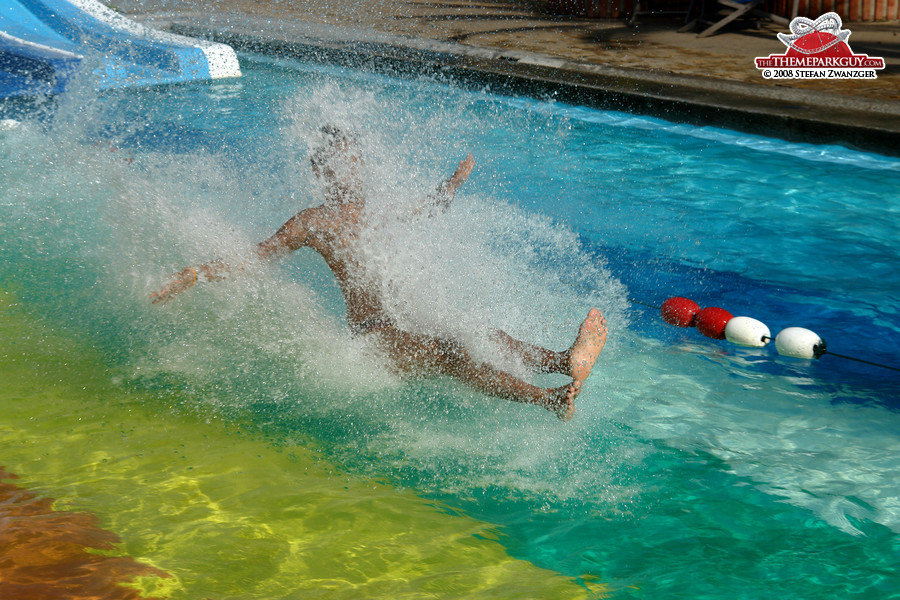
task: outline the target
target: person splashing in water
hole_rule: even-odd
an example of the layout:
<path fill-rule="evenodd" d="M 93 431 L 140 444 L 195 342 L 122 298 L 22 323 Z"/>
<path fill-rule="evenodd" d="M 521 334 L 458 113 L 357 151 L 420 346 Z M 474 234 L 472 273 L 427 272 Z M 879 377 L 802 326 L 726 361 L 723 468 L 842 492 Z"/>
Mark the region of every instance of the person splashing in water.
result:
<path fill-rule="evenodd" d="M 384 310 L 377 291 L 366 285 L 365 268 L 359 243 L 360 232 L 368 225 L 359 169 L 362 163 L 356 141 L 332 125 L 321 129 L 326 139 L 311 155 L 312 171 L 324 185 L 325 201 L 319 206 L 302 210 L 286 222 L 276 233 L 256 247 L 256 256 L 262 261 L 271 261 L 303 247 L 312 248 L 323 257 L 335 277 L 344 297 L 349 327 L 354 335 L 365 336 L 387 355 L 395 368 L 402 374 L 450 376 L 485 394 L 509 400 L 542 406 L 567 421 L 573 416 L 576 398 L 606 342 L 607 324 L 600 311 L 593 307 L 581 325 L 574 343 L 566 350 L 558 352 L 517 340 L 500 330 L 492 332 L 491 339 L 520 358 L 526 367 L 536 372 L 557 373 L 572 377 L 572 382 L 557 388 L 543 388 L 535 386 L 473 358 L 458 341 L 401 330 Z M 216 260 L 182 270 L 171 276 L 163 288 L 150 296 L 153 303 L 165 303 L 200 281 L 215 281 L 243 268 Z M 427 210 L 448 208 L 458 187 L 466 181 L 475 164 L 470 153 L 459 165 L 453 175 L 439 186 L 437 194 L 428 198 Z"/>

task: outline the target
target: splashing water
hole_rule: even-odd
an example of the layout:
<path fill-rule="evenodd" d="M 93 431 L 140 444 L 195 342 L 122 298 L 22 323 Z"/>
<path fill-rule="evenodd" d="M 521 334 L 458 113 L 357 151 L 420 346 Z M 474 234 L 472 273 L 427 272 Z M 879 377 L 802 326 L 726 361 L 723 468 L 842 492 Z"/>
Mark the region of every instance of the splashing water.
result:
<path fill-rule="evenodd" d="M 303 251 L 275 268 L 254 267 L 242 277 L 217 285 L 199 286 L 165 307 L 149 306 L 148 296 L 172 271 L 217 257 L 236 264 L 247 261 L 251 248 L 296 211 L 319 202 L 320 192 L 309 172 L 305 154 L 321 123 L 335 123 L 359 136 L 365 158 L 371 220 L 377 223 L 362 245 L 390 313 L 407 328 L 460 338 L 480 356 L 525 376 L 525 371 L 489 344 L 487 335 L 493 327 L 560 350 L 569 345 L 589 306 L 602 306 L 614 327 L 624 326 L 624 289 L 595 256 L 584 252 L 572 230 L 481 193 L 462 190 L 451 211 L 428 219 L 395 218 L 420 203 L 465 155 L 468 130 L 494 127 L 483 115 L 460 117 L 471 101 L 459 96 L 443 112 L 420 120 L 377 88 L 344 87 L 326 81 L 303 93 L 272 102 L 284 115 L 274 126 L 281 139 L 270 147 L 253 140 L 255 159 L 243 166 L 242 147 L 172 149 L 173 131 L 161 140 L 159 131 L 172 125 L 128 122 L 122 113 L 137 115 L 146 105 L 122 107 L 131 98 L 119 97 L 83 109 L 88 113 L 41 128 L 31 123 L 13 133 L 5 147 L 13 185 L 8 190 L 17 243 L 6 248 L 11 264 L 28 259 L 24 297 L 87 332 L 113 355 L 127 378 L 150 387 L 187 386 L 205 401 L 231 408 L 277 411 L 303 419 L 325 414 L 333 427 L 362 418 L 375 420 L 366 427 L 393 429 L 399 406 L 412 404 L 418 419 L 436 409 L 429 402 L 470 404 L 453 418 L 463 425 L 507 408 L 505 403 L 481 399 L 458 387 L 435 381 L 409 387 L 393 377 L 362 342 L 350 336 L 344 324 L 342 300 L 321 260 Z M 180 144 L 207 144 L 201 133 L 181 125 Z M 549 454 L 535 464 L 536 488 L 546 489 L 542 466 L 559 458 Z M 540 412 L 532 424 L 539 439 L 549 426 Z M 490 469 L 502 469 L 508 457 L 520 463 L 523 455 L 513 452 Z M 97 131 L 112 131 L 112 136 L 94 140 Z M 423 143 L 422 132 L 427 130 L 434 143 Z M 416 431 L 388 434 L 410 438 Z M 396 394 L 411 396 L 397 404 Z"/>
<path fill-rule="evenodd" d="M 63 98 L 50 121 L 29 120 L 0 132 L 2 254 L 1 284 L 53 327 L 76 333 L 103 355 L 109 380 L 122 388 L 209 407 L 233 423 L 260 426 L 271 441 L 309 434 L 341 468 L 411 488 L 499 526 L 509 552 L 556 571 L 641 587 L 638 597 L 721 597 L 745 592 L 729 575 L 741 568 L 784 597 L 815 597 L 805 583 L 780 576 L 789 567 L 836 590 L 851 587 L 848 564 L 872 564 L 867 583 L 896 563 L 897 414 L 883 406 L 895 388 L 854 381 L 816 380 L 823 373 L 807 365 L 767 364 L 760 350 L 732 350 L 645 323 L 627 305 L 626 290 L 648 293 L 659 280 L 702 288 L 753 285 L 763 307 L 789 279 L 779 267 L 777 254 L 726 239 L 694 245 L 693 225 L 669 216 L 700 210 L 697 188 L 688 185 L 686 204 L 637 184 L 649 169 L 643 154 L 660 154 L 659 163 L 693 173 L 696 165 L 678 151 L 699 143 L 718 165 L 743 138 L 734 142 L 706 131 L 667 131 L 653 122 L 571 111 L 466 92 L 433 81 L 399 82 L 376 76 L 261 59 L 249 63 L 244 80 Z M 323 122 L 353 131 L 361 144 L 371 230 L 362 238 L 367 264 L 391 314 L 407 328 L 458 338 L 479 357 L 523 377 L 526 369 L 491 345 L 487 335 L 493 327 L 557 350 L 568 346 L 589 306 L 604 310 L 613 334 L 569 424 L 560 425 L 542 410 L 483 397 L 450 380 L 400 380 L 345 326 L 342 297 L 324 263 L 311 252 L 300 251 L 275 266 L 251 266 L 238 278 L 194 288 L 165 306 L 150 305 L 149 296 L 173 271 L 214 258 L 242 264 L 258 243 L 298 210 L 320 203 L 321 192 L 308 167 L 308 153 Z M 426 218 L 406 218 L 470 150 L 478 164 L 449 211 Z M 896 331 L 893 309 L 874 285 L 862 290 L 862 307 L 847 295 L 834 296 L 840 310 L 875 314 L 886 331 Z M 631 154 L 635 164 L 623 166 L 590 144 L 592 135 Z M 782 260 L 816 291 L 831 278 Z M 752 151 L 775 163 L 799 149 L 784 143 L 772 152 L 758 144 Z M 791 288 L 798 306 L 809 307 L 809 293 Z M 585 181 L 579 161 L 605 176 Z M 893 166 L 876 173 L 890 189 Z M 873 211 L 896 211 L 884 196 Z M 652 205 L 659 219 L 640 224 Z M 721 264 L 722 272 L 690 269 Z M 535 376 L 535 381 L 552 384 L 555 376 Z M 802 228 L 783 214 L 783 226 Z M 879 233 L 869 247 L 881 253 Z M 859 169 L 880 169 L 873 159 Z M 729 238 L 714 228 L 708 238 Z M 841 272 L 848 288 L 855 274 Z"/>

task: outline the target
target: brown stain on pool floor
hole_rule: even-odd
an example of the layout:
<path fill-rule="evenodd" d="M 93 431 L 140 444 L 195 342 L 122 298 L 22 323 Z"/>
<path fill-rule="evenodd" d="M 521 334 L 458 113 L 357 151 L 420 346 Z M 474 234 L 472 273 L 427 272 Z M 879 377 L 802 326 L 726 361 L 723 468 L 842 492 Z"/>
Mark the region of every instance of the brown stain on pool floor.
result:
<path fill-rule="evenodd" d="M 52 508 L 53 499 L 40 497 L 25 489 L 3 480 L 18 478 L 0 466 L 0 598 L 20 600 L 159 600 L 145 598 L 137 589 L 124 586 L 139 576 L 170 577 L 167 573 L 128 557 L 111 556 L 120 540 L 114 533 L 97 527 L 97 518 L 90 513 L 57 511 Z"/>

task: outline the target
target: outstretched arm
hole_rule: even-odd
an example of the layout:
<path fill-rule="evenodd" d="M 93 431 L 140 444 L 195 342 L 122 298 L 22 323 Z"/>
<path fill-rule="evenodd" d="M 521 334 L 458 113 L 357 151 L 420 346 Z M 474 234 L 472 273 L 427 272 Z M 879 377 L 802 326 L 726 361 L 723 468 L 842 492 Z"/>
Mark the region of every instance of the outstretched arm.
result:
<path fill-rule="evenodd" d="M 448 209 L 452 201 L 456 191 L 468 178 L 475 164 L 472 153 L 469 153 L 467 157 L 459 163 L 459 165 L 453 175 L 448 179 L 440 184 L 435 195 L 430 197 L 435 205 L 444 210 Z"/>
<path fill-rule="evenodd" d="M 167 303 L 176 295 L 195 285 L 201 278 L 205 281 L 223 279 L 227 273 L 232 270 L 228 264 L 220 260 L 216 260 L 194 267 L 188 267 L 170 277 L 162 289 L 150 295 L 152 303 Z"/>
<path fill-rule="evenodd" d="M 162 289 L 150 295 L 152 303 L 166 303 L 176 295 L 192 287 L 199 281 L 217 281 L 227 278 L 230 274 L 244 270 L 247 266 L 247 262 L 236 265 L 231 265 L 222 260 L 218 259 L 193 267 L 188 267 L 170 277 Z M 300 212 L 282 226 L 276 233 L 256 247 L 256 255 L 259 260 L 266 261 L 277 258 L 306 245 L 309 238 L 309 230 L 310 210 Z"/>

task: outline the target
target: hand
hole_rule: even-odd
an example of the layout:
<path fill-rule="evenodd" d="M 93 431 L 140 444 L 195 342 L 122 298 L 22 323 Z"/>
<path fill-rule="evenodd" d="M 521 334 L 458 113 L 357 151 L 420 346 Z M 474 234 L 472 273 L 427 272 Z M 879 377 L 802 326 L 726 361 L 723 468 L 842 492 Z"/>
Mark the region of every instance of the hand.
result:
<path fill-rule="evenodd" d="M 192 267 L 188 267 L 179 273 L 172 275 L 167 283 L 161 290 L 150 295 L 151 302 L 155 304 L 161 302 L 165 304 L 172 299 L 173 296 L 193 286 L 197 280 L 197 270 Z"/>

